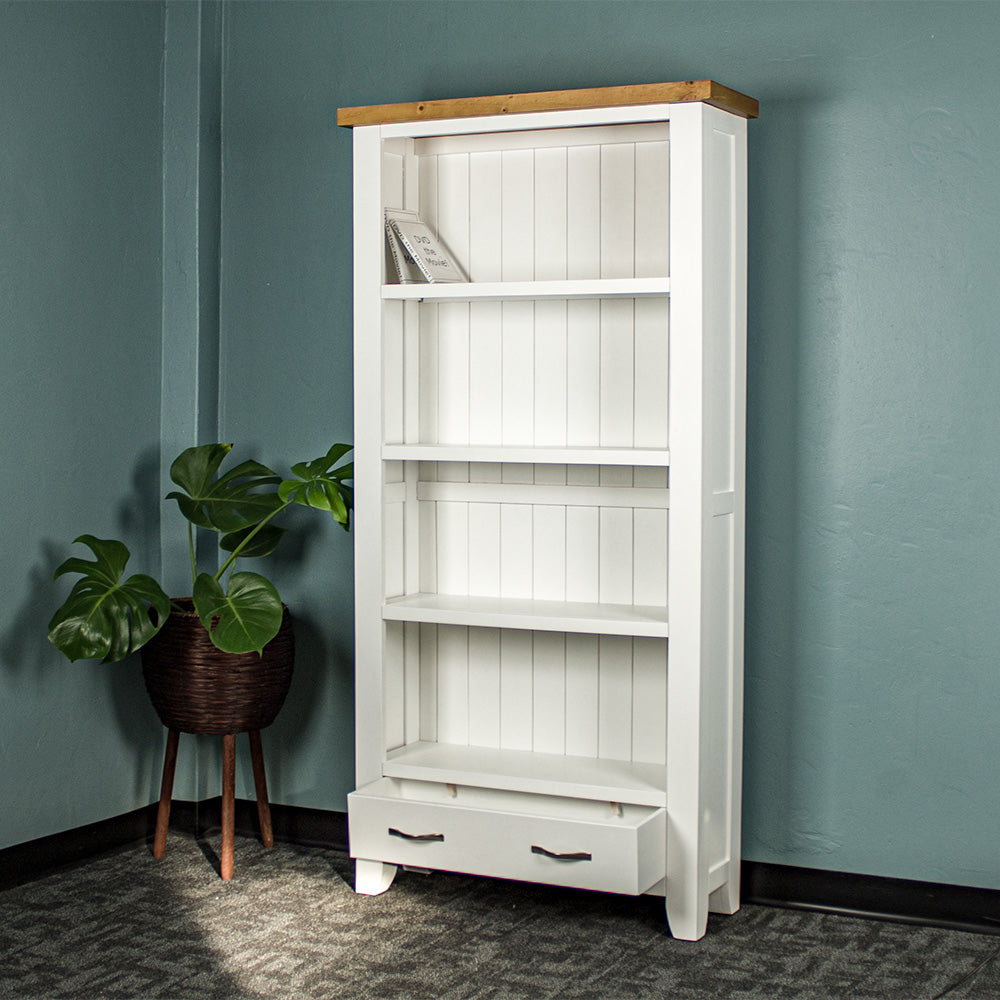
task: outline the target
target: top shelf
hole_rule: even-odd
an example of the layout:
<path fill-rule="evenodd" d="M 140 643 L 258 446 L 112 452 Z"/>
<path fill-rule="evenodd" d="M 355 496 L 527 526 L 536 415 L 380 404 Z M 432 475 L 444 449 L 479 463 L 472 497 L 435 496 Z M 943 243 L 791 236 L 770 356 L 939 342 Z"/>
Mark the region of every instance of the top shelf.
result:
<path fill-rule="evenodd" d="M 624 297 L 668 296 L 670 289 L 670 279 L 666 277 L 647 278 L 551 280 L 545 281 L 429 283 L 387 284 L 382 286 L 382 298 L 386 300 L 450 300 L 455 301 L 565 299 Z"/>
<path fill-rule="evenodd" d="M 345 127 L 380 124 L 585 108 L 596 108 L 654 104 L 702 102 L 746 118 L 758 118 L 759 108 L 757 100 L 710 80 L 700 80 L 489 96 L 343 108 L 338 109 L 338 125 Z"/>

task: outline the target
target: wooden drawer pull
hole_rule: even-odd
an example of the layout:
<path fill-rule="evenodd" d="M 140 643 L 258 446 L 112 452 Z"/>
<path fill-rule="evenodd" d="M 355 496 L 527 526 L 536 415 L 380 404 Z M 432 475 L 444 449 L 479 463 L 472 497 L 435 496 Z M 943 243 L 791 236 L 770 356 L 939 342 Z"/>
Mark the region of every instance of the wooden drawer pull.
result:
<path fill-rule="evenodd" d="M 395 828 L 388 828 L 388 834 L 409 841 L 437 842 L 441 842 L 445 839 L 444 835 L 439 833 L 427 834 L 410 834 L 399 830 Z"/>
<path fill-rule="evenodd" d="M 559 861 L 588 861 L 592 860 L 592 856 L 589 852 L 559 853 L 550 851 L 538 845 L 532 845 L 531 853 L 541 855 Z"/>

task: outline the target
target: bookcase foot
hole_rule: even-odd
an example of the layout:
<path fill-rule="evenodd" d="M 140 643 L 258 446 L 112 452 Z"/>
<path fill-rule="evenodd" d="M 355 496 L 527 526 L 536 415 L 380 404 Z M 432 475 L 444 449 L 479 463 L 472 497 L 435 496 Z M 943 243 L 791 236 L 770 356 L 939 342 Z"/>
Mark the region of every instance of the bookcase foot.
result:
<path fill-rule="evenodd" d="M 380 862 L 361 859 L 356 859 L 355 892 L 364 895 L 378 895 L 385 892 L 391 885 L 397 870 L 396 866 Z"/>

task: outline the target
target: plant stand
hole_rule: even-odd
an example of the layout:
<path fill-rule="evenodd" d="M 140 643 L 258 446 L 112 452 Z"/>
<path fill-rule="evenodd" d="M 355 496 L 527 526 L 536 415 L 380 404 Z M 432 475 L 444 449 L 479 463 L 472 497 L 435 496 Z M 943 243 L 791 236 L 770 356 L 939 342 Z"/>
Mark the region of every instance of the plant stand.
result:
<path fill-rule="evenodd" d="M 223 734 L 223 760 L 220 871 L 221 878 L 228 881 L 232 878 L 234 867 L 235 813 L 235 779 L 236 733 Z M 165 853 L 169 818 L 180 731 L 168 727 L 168 732 L 153 849 L 153 857 L 161 860 Z M 267 791 L 266 776 L 259 730 L 249 730 L 248 734 L 250 745 L 262 844 L 269 849 L 274 844 Z"/>

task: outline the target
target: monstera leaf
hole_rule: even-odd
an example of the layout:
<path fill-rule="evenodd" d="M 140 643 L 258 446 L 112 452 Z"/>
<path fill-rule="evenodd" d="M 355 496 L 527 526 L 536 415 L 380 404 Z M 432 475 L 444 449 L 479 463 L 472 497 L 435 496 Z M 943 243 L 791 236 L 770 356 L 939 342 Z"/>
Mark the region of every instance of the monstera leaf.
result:
<path fill-rule="evenodd" d="M 202 623 L 209 632 L 214 646 L 226 652 L 233 653 L 262 652 L 264 647 L 279 631 L 283 613 L 281 599 L 275 587 L 265 578 L 256 573 L 240 572 L 230 576 L 225 592 L 217 578 L 207 573 L 200 574 L 194 584 L 193 597 L 196 610 Z"/>
<path fill-rule="evenodd" d="M 271 523 L 263 526 L 252 526 L 239 531 L 229 533 L 223 536 L 219 542 L 220 548 L 231 553 L 238 553 L 240 557 L 261 557 L 269 554 L 277 547 L 286 530 Z"/>
<path fill-rule="evenodd" d="M 294 464 L 291 470 L 297 479 L 283 481 L 279 486 L 278 495 L 283 502 L 292 502 L 316 509 L 328 511 L 345 530 L 349 530 L 350 511 L 353 505 L 353 490 L 342 481 L 353 478 L 353 463 L 348 463 L 335 469 L 336 464 L 353 446 L 345 444 L 336 444 L 323 456 L 310 462 Z"/>
<path fill-rule="evenodd" d="M 55 578 L 70 572 L 83 574 L 72 589 L 68 598 L 49 623 L 49 639 L 68 659 L 98 659 L 105 663 L 116 662 L 139 649 L 157 633 L 170 612 L 170 600 L 155 580 L 145 574 L 135 574 L 123 581 L 122 576 L 131 553 L 120 541 L 99 539 L 91 535 L 83 535 L 74 540 L 88 546 L 96 557 L 93 561 L 72 557 L 63 562 L 55 571 Z M 148 613 L 150 604 L 156 611 L 156 624 Z"/>
<path fill-rule="evenodd" d="M 280 483 L 280 477 L 267 467 L 255 461 L 244 462 L 220 476 L 219 467 L 232 448 L 231 444 L 219 443 L 188 448 L 171 464 L 170 477 L 184 492 L 172 491 L 167 499 L 175 499 L 185 517 L 195 525 L 223 533 L 237 532 L 259 523 L 283 506 L 273 489 L 263 492 L 254 491 Z"/>

